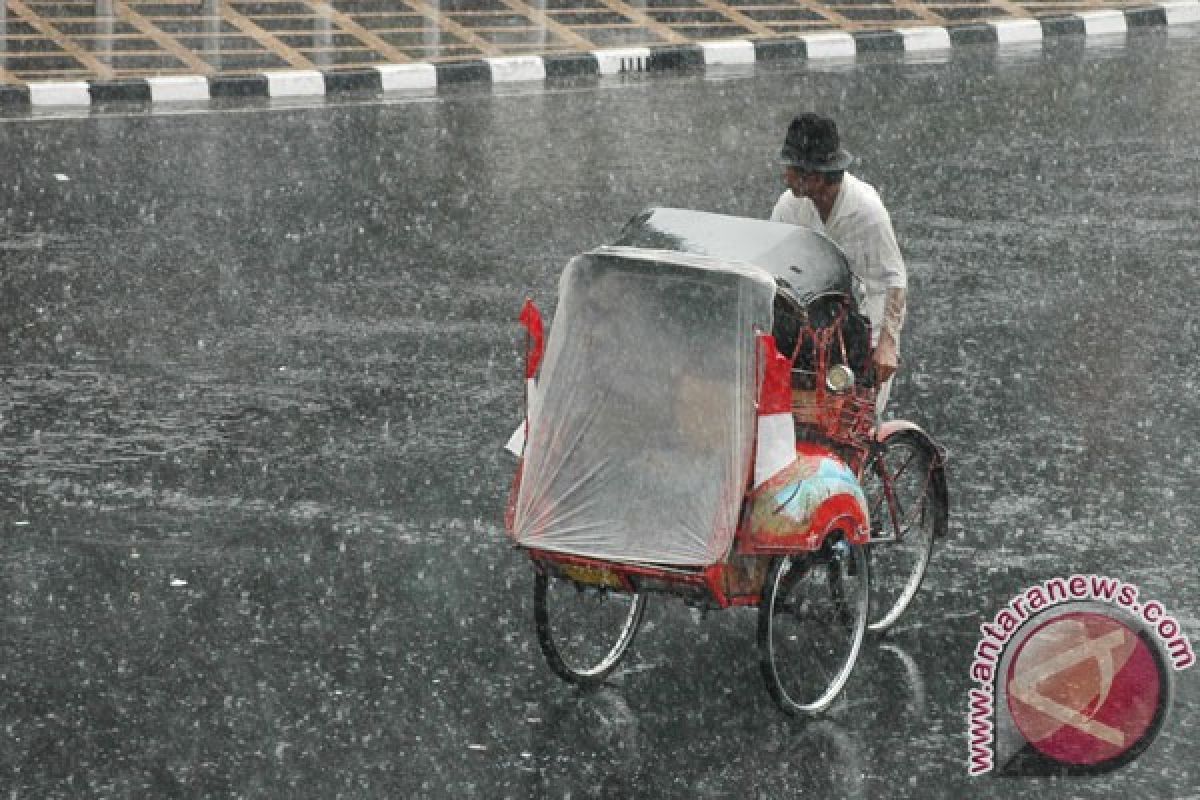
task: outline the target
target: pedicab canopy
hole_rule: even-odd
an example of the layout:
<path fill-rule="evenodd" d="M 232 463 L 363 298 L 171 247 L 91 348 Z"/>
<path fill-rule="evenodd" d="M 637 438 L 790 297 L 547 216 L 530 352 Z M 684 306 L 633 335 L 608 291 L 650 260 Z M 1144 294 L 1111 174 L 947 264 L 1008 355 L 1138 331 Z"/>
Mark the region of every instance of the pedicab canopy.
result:
<path fill-rule="evenodd" d="M 511 522 L 514 540 L 526 547 L 611 561 L 704 567 L 724 559 L 731 547 L 753 464 L 757 392 L 756 332 L 771 332 L 777 288 L 775 273 L 798 295 L 849 287 L 849 276 L 837 248 L 793 225 L 658 208 L 634 218 L 617 243 L 574 258 L 561 275 L 558 302 L 538 377 L 530 392 L 521 479 Z"/>
<path fill-rule="evenodd" d="M 821 233 L 789 224 L 673 208 L 652 208 L 630 219 L 614 245 L 647 249 L 660 249 L 706 255 L 725 261 L 754 265 L 772 274 L 781 290 L 802 306 L 816 296 L 830 294 L 852 295 L 853 279 L 846 258 L 836 243 Z"/>

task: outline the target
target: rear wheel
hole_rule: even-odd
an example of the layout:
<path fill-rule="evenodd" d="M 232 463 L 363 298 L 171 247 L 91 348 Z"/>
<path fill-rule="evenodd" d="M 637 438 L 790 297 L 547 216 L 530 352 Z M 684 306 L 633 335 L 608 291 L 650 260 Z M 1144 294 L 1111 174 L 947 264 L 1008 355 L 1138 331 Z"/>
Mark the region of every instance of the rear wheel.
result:
<path fill-rule="evenodd" d="M 868 565 L 864 549 L 832 534 L 819 551 L 777 558 L 769 571 L 759 609 L 758 632 L 760 663 L 769 691 L 783 710 L 791 714 L 814 714 L 826 709 L 845 686 L 860 650 L 867 623 L 869 598 Z"/>
<path fill-rule="evenodd" d="M 639 627 L 646 605 L 646 595 L 612 590 L 604 587 L 587 586 L 565 578 L 539 571 L 535 577 L 534 609 L 538 641 L 551 669 L 566 681 L 583 686 L 598 686 L 614 670 L 629 647 Z"/>
<path fill-rule="evenodd" d="M 912 431 L 901 431 L 889 437 L 864 469 L 862 483 L 868 502 L 872 541 L 869 545 L 872 583 L 870 631 L 881 632 L 891 627 L 909 606 L 921 584 L 930 560 L 935 536 L 943 535 L 947 517 L 947 501 L 938 470 L 935 451 L 928 441 Z M 889 484 L 891 492 L 884 491 Z"/>

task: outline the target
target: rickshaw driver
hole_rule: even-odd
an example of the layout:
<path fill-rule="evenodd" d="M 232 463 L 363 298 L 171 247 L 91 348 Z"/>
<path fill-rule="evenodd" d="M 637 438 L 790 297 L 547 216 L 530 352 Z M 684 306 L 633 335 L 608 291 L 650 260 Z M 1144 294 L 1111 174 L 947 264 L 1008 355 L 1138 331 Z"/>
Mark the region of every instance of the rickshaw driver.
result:
<path fill-rule="evenodd" d="M 864 310 L 871 323 L 875 373 L 877 384 L 876 413 L 881 416 L 890 391 L 892 377 L 898 367 L 899 337 L 906 316 L 907 272 L 888 213 L 874 187 L 845 171 L 855 158 L 841 147 L 835 121 L 811 111 L 795 117 L 788 128 L 782 150 L 786 188 L 772 211 L 771 220 L 800 225 L 826 234 L 845 251 L 851 271 L 862 281 L 866 294 Z"/>

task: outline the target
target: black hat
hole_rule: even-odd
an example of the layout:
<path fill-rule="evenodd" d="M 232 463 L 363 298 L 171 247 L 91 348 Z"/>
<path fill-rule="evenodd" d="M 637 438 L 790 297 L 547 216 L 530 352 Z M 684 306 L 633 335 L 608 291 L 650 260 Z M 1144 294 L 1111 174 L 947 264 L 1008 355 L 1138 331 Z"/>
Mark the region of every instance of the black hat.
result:
<path fill-rule="evenodd" d="M 815 113 L 808 112 L 795 117 L 790 124 L 781 153 L 781 158 L 786 165 L 810 172 L 832 172 L 844 170 L 854 161 L 854 157 L 840 146 L 836 123 L 831 119 Z"/>

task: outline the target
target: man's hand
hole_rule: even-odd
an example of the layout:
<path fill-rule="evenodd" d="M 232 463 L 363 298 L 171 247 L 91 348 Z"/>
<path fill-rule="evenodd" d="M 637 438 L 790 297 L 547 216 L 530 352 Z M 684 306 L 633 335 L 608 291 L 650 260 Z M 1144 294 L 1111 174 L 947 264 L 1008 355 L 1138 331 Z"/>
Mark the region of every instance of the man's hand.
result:
<path fill-rule="evenodd" d="M 886 331 L 882 333 L 874 355 L 874 366 L 877 385 L 885 382 L 895 373 L 898 365 L 897 345 L 891 334 Z"/>

